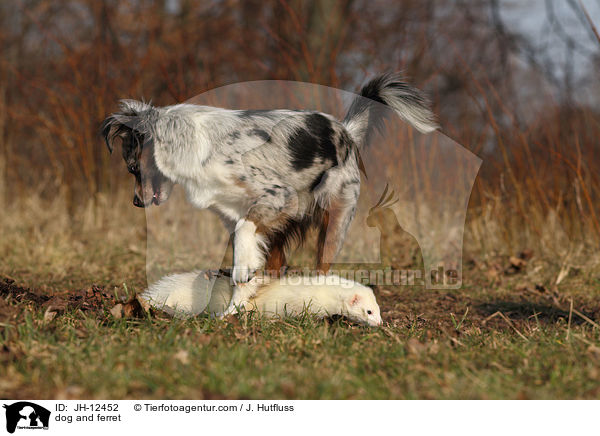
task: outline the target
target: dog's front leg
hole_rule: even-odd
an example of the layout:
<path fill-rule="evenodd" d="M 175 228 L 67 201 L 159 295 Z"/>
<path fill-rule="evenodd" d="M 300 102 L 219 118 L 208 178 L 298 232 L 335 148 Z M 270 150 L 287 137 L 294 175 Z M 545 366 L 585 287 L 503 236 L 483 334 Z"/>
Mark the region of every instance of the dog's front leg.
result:
<path fill-rule="evenodd" d="M 263 268 L 265 261 L 265 248 L 266 243 L 263 235 L 258 232 L 255 223 L 246 219 L 242 219 L 236 223 L 233 243 L 234 261 L 232 275 L 232 279 L 234 283 L 232 297 L 228 307 L 221 315 L 222 316 L 236 313 L 238 308 L 242 306 L 255 294 L 257 287 L 257 282 L 256 278 L 250 279 L 258 268 Z"/>
<path fill-rule="evenodd" d="M 236 223 L 233 245 L 234 262 L 232 274 L 232 278 L 235 284 L 247 283 L 256 270 L 264 266 L 265 260 L 266 239 L 257 231 L 257 227 L 254 222 L 246 219 L 241 219 Z"/>
<path fill-rule="evenodd" d="M 232 295 L 229 305 L 222 313 L 218 313 L 217 316 L 222 318 L 228 315 L 236 314 L 239 308 L 244 307 L 251 297 L 255 294 L 258 287 L 258 279 L 254 277 L 246 283 L 234 283 Z"/>

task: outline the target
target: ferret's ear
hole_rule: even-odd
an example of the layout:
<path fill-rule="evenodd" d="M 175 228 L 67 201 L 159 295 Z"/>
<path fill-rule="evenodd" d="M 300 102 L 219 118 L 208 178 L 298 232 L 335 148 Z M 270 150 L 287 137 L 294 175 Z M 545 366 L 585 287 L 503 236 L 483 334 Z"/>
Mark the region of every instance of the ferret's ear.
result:
<path fill-rule="evenodd" d="M 349 302 L 350 305 L 353 306 L 359 303 L 359 302 L 361 298 L 358 294 L 354 294 L 351 298 Z"/>

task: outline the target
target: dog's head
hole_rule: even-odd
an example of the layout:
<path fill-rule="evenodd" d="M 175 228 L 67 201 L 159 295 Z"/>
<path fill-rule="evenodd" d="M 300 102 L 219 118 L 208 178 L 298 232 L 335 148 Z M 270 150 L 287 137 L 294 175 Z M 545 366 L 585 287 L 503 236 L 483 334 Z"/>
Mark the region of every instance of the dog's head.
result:
<path fill-rule="evenodd" d="M 154 153 L 154 146 L 150 127 L 153 120 L 157 115 L 157 111 L 150 105 L 142 102 L 131 100 L 122 100 L 120 106 L 121 111 L 108 116 L 104 121 L 101 128 L 101 133 L 110 152 L 114 149 L 115 140 L 120 139 L 122 146 L 122 155 L 128 170 L 135 177 L 133 204 L 138 207 L 147 207 L 153 204 L 159 205 L 167 200 L 174 184 L 161 173 L 156 164 Z"/>

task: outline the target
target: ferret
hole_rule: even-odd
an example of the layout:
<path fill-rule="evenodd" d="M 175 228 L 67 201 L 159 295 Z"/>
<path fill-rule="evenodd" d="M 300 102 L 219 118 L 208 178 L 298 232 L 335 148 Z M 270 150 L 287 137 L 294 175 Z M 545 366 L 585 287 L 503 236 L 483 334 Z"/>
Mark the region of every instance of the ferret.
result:
<path fill-rule="evenodd" d="M 243 305 L 245 310 L 255 310 L 266 317 L 297 316 L 306 312 L 321 318 L 334 315 L 341 315 L 354 322 L 376 327 L 382 324 L 380 309 L 372 289 L 350 280 L 332 274 L 316 276 L 286 276 L 275 279 L 264 278 L 264 283 L 259 285 L 256 295 Z M 153 306 L 175 316 L 187 317 L 206 312 L 212 315 L 219 315 L 229 305 L 233 292 L 233 285 L 230 278 L 203 270 L 166 276 L 150 286 L 141 296 Z"/>

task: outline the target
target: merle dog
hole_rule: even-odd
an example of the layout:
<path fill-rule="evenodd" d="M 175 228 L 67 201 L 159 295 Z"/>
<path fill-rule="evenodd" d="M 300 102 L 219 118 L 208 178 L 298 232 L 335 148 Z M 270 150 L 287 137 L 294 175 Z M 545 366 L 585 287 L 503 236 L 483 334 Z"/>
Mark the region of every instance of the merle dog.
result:
<path fill-rule="evenodd" d="M 121 138 L 123 156 L 129 171 L 136 179 L 133 204 L 143 208 L 166 201 L 174 183 L 184 186 L 188 199 L 195 207 L 211 209 L 220 216 L 233 237 L 234 259 L 232 278 L 237 285 L 230 306 L 225 313 L 232 313 L 255 292 L 248 282 L 254 271 L 265 266 L 275 271 L 285 264 L 284 250 L 291 239 L 302 237 L 311 226 L 318 227 L 318 268 L 325 272 L 340 249 L 354 214 L 360 190 L 360 163 L 359 152 L 368 142 L 372 132 L 382 125 L 384 116 L 383 105 L 389 106 L 403 119 L 423 133 L 431 132 L 438 127 L 424 95 L 417 89 L 402 81 L 398 75 L 387 74 L 375 78 L 364 86 L 341 121 L 328 114 L 314 111 L 279 110 L 234 110 L 189 104 L 157 107 L 135 100 L 121 100 L 120 111 L 107 117 L 102 126 L 102 133 L 111 152 L 116 138 Z"/>

